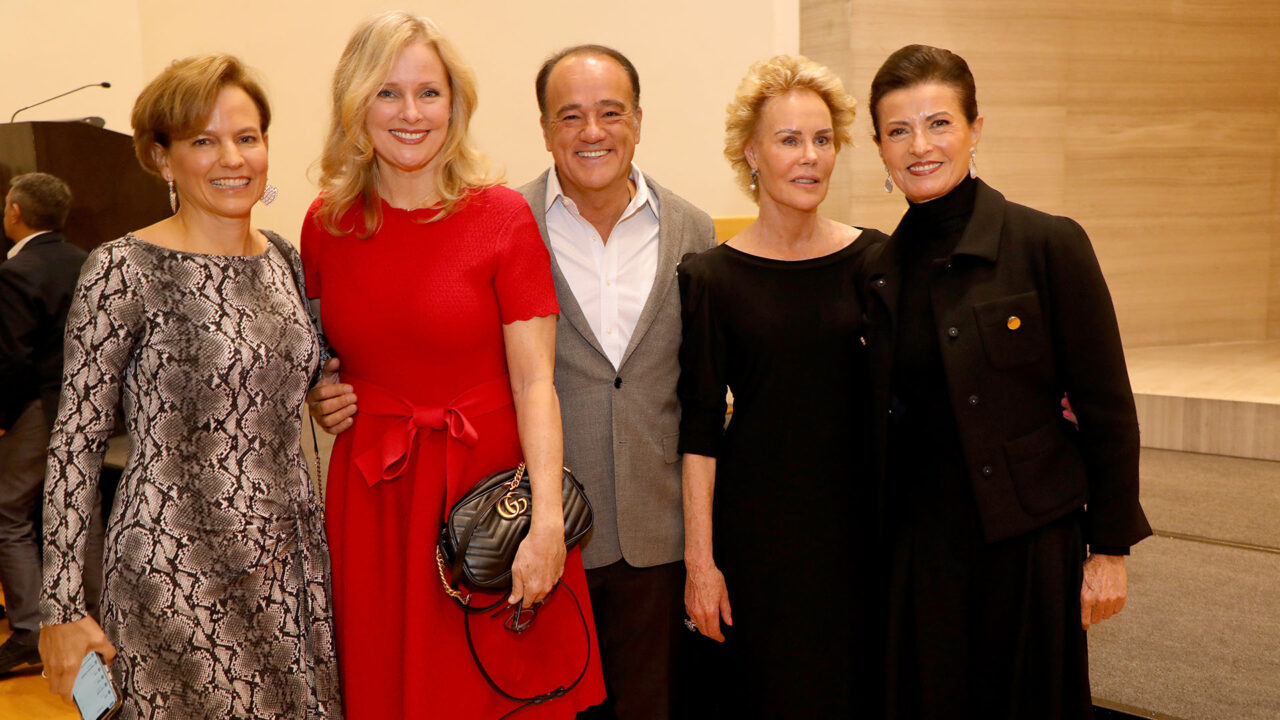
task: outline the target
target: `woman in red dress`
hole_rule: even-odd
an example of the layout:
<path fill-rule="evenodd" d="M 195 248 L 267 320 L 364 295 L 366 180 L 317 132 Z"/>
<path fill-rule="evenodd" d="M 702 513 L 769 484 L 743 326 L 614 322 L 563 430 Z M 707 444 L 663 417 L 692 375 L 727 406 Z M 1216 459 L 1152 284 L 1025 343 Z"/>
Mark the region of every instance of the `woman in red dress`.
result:
<path fill-rule="evenodd" d="M 560 492 L 562 438 L 553 375 L 556 302 L 548 255 L 528 206 L 518 194 L 488 179 L 483 159 L 473 148 L 466 128 L 477 101 L 472 75 L 430 20 L 391 11 L 357 28 L 334 73 L 332 127 L 321 161 L 321 192 L 303 224 L 302 247 L 309 293 L 320 302 L 325 334 L 341 361 L 341 390 L 358 396 L 354 417 L 340 425 L 331 460 L 326 505 L 341 674 L 348 718 L 499 718 L 520 706 L 488 685 L 469 653 L 461 609 L 445 593 L 436 571 L 433 547 L 447 510 L 479 480 L 526 460 L 533 490 L 533 526 L 517 552 L 509 603 L 542 603 L 531 630 L 516 635 L 487 614 L 472 617 L 471 637 L 488 673 L 510 694 L 527 697 L 571 684 L 587 664 L 585 677 L 564 696 L 520 712 L 526 718 L 569 718 L 605 697 L 579 551 L 565 553 Z"/>

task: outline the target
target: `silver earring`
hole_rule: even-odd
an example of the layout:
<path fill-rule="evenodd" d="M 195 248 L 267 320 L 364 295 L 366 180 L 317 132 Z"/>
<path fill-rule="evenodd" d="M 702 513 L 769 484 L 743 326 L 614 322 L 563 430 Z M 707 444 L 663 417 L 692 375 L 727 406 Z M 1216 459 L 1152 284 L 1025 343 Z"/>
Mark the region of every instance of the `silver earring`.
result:
<path fill-rule="evenodd" d="M 757 190 L 758 184 L 758 171 L 753 168 L 750 172 L 750 179 L 749 190 L 753 191 Z"/>
<path fill-rule="evenodd" d="M 892 178 L 887 168 L 887 165 L 885 165 L 886 178 L 883 187 L 885 194 L 891 194 L 893 190 L 894 184 L 893 186 Z"/>
<path fill-rule="evenodd" d="M 169 202 L 172 214 L 177 212 L 177 197 L 174 180 L 171 179 L 167 181 L 168 188 Z"/>
<path fill-rule="evenodd" d="M 264 206 L 268 206 L 276 200 L 278 196 L 278 188 L 270 184 L 266 184 L 264 191 L 260 201 Z"/>
<path fill-rule="evenodd" d="M 977 177 L 976 155 L 976 147 L 970 147 L 969 172 L 969 176 L 971 179 Z"/>

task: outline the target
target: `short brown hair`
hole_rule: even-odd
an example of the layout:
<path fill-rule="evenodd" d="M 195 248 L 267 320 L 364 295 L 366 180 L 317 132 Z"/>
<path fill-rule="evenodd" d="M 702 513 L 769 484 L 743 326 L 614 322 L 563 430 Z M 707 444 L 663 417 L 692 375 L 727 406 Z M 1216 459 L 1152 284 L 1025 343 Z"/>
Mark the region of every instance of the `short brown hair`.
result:
<path fill-rule="evenodd" d="M 238 59 L 229 55 L 207 55 L 176 60 L 146 86 L 135 102 L 132 113 L 135 152 L 143 168 L 156 175 L 160 174 L 152 153 L 154 143 L 168 149 L 173 140 L 192 137 L 202 130 L 222 89 L 233 85 L 244 90 L 258 108 L 261 131 L 265 134 L 269 125 L 271 114 L 266 95 L 247 67 Z"/>
<path fill-rule="evenodd" d="M 62 179 L 49 174 L 36 172 L 17 175 L 11 179 L 9 192 L 6 201 L 17 205 L 21 214 L 22 221 L 33 230 L 62 230 L 70 209 L 72 194 L 69 187 Z"/>
<path fill-rule="evenodd" d="M 852 139 L 851 128 L 854 118 L 856 100 L 846 93 L 840 80 L 830 69 L 803 56 L 781 55 L 753 64 L 741 82 L 733 100 L 727 107 L 724 154 L 732 166 L 739 185 L 755 199 L 758 191 L 751 189 L 751 169 L 745 155 L 745 148 L 756 128 L 762 108 L 767 100 L 784 95 L 794 90 L 809 90 L 821 98 L 831 114 L 834 134 L 834 145 L 837 152 Z"/>
<path fill-rule="evenodd" d="M 925 45 L 914 44 L 903 47 L 891 54 L 881 66 L 872 80 L 869 102 L 874 138 L 879 143 L 879 131 L 878 105 L 885 95 L 891 92 L 930 82 L 938 82 L 952 87 L 957 93 L 966 119 L 971 124 L 978 118 L 975 80 L 965 60 L 949 50 Z"/>

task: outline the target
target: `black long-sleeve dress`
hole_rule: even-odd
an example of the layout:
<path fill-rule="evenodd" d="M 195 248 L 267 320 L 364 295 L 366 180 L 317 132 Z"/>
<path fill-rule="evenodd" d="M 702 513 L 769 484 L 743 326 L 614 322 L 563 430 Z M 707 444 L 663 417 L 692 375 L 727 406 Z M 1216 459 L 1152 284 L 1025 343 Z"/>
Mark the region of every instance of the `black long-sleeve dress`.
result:
<path fill-rule="evenodd" d="M 866 627 L 861 566 L 865 555 L 870 477 L 865 449 L 869 423 L 861 306 L 856 292 L 861 251 L 885 236 L 869 229 L 848 247 L 827 256 L 801 261 L 768 260 L 724 245 L 685 259 L 678 269 L 684 318 L 679 395 L 682 406 L 680 451 L 717 458 L 713 513 L 713 552 L 724 576 L 734 619 L 714 668 L 696 668 L 701 675 L 724 669 L 731 685 L 717 689 L 720 710 L 728 717 L 808 718 L 849 717 L 860 683 L 869 678 L 867 644 L 858 633 Z M 733 391 L 734 409 L 727 430 L 724 423 L 726 386 Z"/>

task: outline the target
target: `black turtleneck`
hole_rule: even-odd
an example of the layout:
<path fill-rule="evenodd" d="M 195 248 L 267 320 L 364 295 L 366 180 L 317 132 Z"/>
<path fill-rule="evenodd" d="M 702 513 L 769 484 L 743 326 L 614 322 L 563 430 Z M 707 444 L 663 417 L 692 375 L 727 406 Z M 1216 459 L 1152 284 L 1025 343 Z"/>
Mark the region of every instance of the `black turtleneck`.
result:
<path fill-rule="evenodd" d="M 896 476 L 908 480 L 897 488 L 909 497 L 932 496 L 937 501 L 939 491 L 955 500 L 973 495 L 968 482 L 961 440 L 953 414 L 938 333 L 931 302 L 931 285 L 958 243 L 972 214 L 977 182 L 966 177 L 946 195 L 924 203 L 911 203 L 895 235 L 895 261 L 901 272 L 892 382 L 894 417 L 889 446 Z"/>
<path fill-rule="evenodd" d="M 978 182 L 966 175 L 957 185 L 944 195 L 925 202 L 908 202 L 909 207 L 900 224 L 901 233 L 909 233 L 912 242 L 902 242 L 898 249 L 905 249 L 909 246 L 947 246 L 943 255 L 948 255 L 955 246 L 973 214 L 973 200 L 978 191 Z"/>

